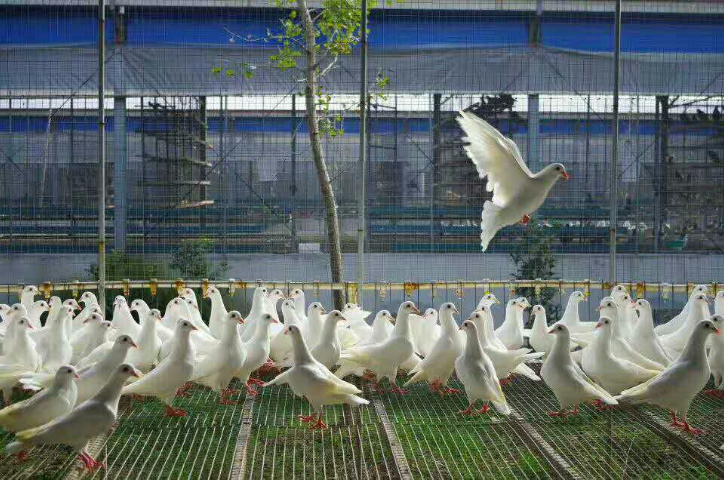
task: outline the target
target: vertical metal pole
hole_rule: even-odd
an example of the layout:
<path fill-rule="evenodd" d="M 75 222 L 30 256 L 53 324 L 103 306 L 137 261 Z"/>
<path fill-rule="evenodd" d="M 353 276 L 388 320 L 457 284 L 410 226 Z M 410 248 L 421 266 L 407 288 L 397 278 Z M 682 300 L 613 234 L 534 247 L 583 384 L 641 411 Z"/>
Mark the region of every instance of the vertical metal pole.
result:
<path fill-rule="evenodd" d="M 613 109 L 613 139 L 612 160 L 610 176 L 610 211 L 609 276 L 609 280 L 612 284 L 616 279 L 616 247 L 617 211 L 618 171 L 619 118 L 620 63 L 621 33 L 621 0 L 616 0 L 615 13 L 615 29 L 614 68 Z"/>
<path fill-rule="evenodd" d="M 357 302 L 361 308 L 363 301 L 363 285 L 365 276 L 364 265 L 364 245 L 366 226 L 366 217 L 367 159 L 367 98 L 368 94 L 367 81 L 367 23 L 368 19 L 367 0 L 361 0 L 362 17 L 360 29 L 361 43 L 361 71 L 360 100 L 360 132 L 359 153 L 360 157 L 359 164 L 360 174 L 359 183 L 360 187 L 359 200 L 359 214 L 357 236 L 358 243 L 357 260 Z"/>
<path fill-rule="evenodd" d="M 292 94 L 291 102 L 291 118 L 292 126 L 291 151 L 291 200 L 292 208 L 290 209 L 291 217 L 291 253 L 299 253 L 298 248 L 296 217 L 296 213 L 295 209 L 296 203 L 296 195 L 297 189 L 296 180 L 297 174 L 296 170 L 297 152 L 297 119 L 296 98 L 296 94 Z"/>
<path fill-rule="evenodd" d="M 434 253 L 435 249 L 435 185 L 437 172 L 437 168 L 440 158 L 441 128 L 442 119 L 441 118 L 441 94 L 436 92 L 433 96 L 433 115 L 431 127 L 431 175 L 430 190 L 431 194 L 430 203 L 430 210 L 429 214 L 430 218 L 430 244 L 429 249 L 430 253 Z"/>
<path fill-rule="evenodd" d="M 127 239 L 127 210 L 128 206 L 127 183 L 128 158 L 127 145 L 127 118 L 126 97 L 114 96 L 114 151 L 113 176 L 114 234 L 114 240 L 113 247 L 114 251 L 125 252 Z"/>
<path fill-rule="evenodd" d="M 106 255 L 105 232 L 105 213 L 106 207 L 105 203 L 106 191 L 105 177 L 106 173 L 106 157 L 105 146 L 106 142 L 105 131 L 105 26 L 106 19 L 105 6 L 105 0 L 99 0 L 98 5 L 99 24 L 98 57 L 99 66 L 98 75 L 98 127 L 99 131 L 98 150 L 99 162 L 98 197 L 98 298 L 101 308 L 105 308 L 105 290 L 106 272 L 105 259 Z"/>
<path fill-rule="evenodd" d="M 539 142 L 540 128 L 539 99 L 540 98 L 538 94 L 530 94 L 528 97 L 528 133 L 527 137 L 528 145 L 528 153 L 527 155 L 530 166 L 533 170 L 539 170 L 540 154 Z"/>

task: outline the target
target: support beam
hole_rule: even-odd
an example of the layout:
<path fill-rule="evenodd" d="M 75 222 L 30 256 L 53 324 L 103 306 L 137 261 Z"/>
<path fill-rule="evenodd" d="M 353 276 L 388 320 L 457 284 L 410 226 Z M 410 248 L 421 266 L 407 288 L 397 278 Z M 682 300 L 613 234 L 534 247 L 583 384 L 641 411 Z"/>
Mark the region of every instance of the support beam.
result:
<path fill-rule="evenodd" d="M 619 121 L 619 101 L 620 79 L 621 23 L 621 0 L 616 0 L 616 5 L 614 43 L 614 78 L 613 101 L 613 136 L 612 161 L 610 175 L 610 229 L 609 252 L 609 282 L 613 283 L 616 281 L 617 217 L 618 175 Z"/>
<path fill-rule="evenodd" d="M 539 141 L 540 135 L 540 123 L 539 100 L 540 98 L 538 94 L 528 95 L 528 124 L 527 147 L 527 157 L 528 163 L 533 171 L 538 171 L 540 166 L 540 145 Z"/>
<path fill-rule="evenodd" d="M 98 298 L 100 306 L 105 307 L 105 292 L 106 270 L 105 262 L 106 256 L 105 222 L 106 206 L 106 163 L 105 108 L 105 27 L 106 21 L 105 0 L 98 0 L 98 25 L 99 29 L 98 42 L 98 154 L 99 169 L 97 181 L 98 185 L 98 285 Z"/>
<path fill-rule="evenodd" d="M 128 157 L 127 120 L 126 97 L 114 97 L 114 168 L 113 183 L 114 217 L 114 250 L 123 253 L 126 249 L 127 233 L 127 214 L 128 204 L 127 185 Z"/>
<path fill-rule="evenodd" d="M 367 0 L 361 0 L 361 22 L 360 26 L 361 48 L 360 98 L 360 123 L 359 146 L 359 176 L 358 180 L 359 186 L 358 210 L 359 212 L 357 234 L 357 275 L 358 293 L 356 301 L 361 308 L 363 304 L 363 286 L 365 279 L 364 250 L 365 246 L 366 224 L 367 166 L 368 159 L 367 142 L 367 116 L 368 112 L 367 60 L 368 53 L 367 40 L 367 25 L 368 17 Z"/>

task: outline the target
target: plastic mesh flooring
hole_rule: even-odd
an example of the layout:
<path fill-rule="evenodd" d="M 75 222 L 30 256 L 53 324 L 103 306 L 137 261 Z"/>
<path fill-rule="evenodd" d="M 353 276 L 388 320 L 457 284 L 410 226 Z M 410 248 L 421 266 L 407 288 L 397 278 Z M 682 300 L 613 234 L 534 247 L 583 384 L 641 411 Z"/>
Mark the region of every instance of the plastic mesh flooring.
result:
<path fill-rule="evenodd" d="M 124 402 L 122 419 L 111 435 L 95 444 L 98 459 L 107 461 L 108 469 L 80 476 L 74 454 L 65 447 L 34 448 L 29 461 L 22 463 L 5 457 L 0 464 L 0 478 L 190 478 L 348 478 L 531 478 L 720 478 L 720 472 L 701 456 L 710 455 L 715 463 L 722 462 L 724 400 L 699 394 L 689 414 L 692 424 L 704 429 L 707 434 L 697 437 L 653 430 L 650 423 L 656 419 L 666 420 L 666 411 L 648 407 L 601 412 L 584 405 L 578 418 L 554 419 L 547 414 L 558 407 L 553 394 L 544 384 L 519 377 L 503 389 L 516 414 L 508 418 L 492 413 L 470 417 L 457 413 L 468 405 L 463 394 L 440 397 L 421 384 L 413 386 L 407 395 L 378 395 L 365 385 L 364 394 L 372 403 L 356 410 L 340 406 L 326 407 L 323 418 L 329 429 L 312 431 L 296 417 L 312 413 L 308 403 L 283 386 L 266 387 L 254 400 L 252 414 L 245 413 L 243 402 L 233 406 L 218 405 L 215 393 L 197 386 L 176 402 L 191 415 L 185 418 L 165 418 L 160 401 Z M 247 441 L 238 442 L 243 426 L 251 427 Z M 0 447 L 4 447 L 12 437 L 5 432 L 0 438 Z M 684 448 L 670 437 L 675 436 L 693 448 Z M 244 470 L 237 468 L 245 455 Z M 454 379 L 449 386 L 462 388 Z"/>

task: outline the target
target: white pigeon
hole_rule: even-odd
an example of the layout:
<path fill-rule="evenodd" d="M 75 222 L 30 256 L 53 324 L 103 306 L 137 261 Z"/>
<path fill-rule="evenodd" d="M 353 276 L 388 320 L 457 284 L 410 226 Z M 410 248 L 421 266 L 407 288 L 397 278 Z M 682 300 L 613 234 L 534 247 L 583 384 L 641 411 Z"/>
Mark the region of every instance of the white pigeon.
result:
<path fill-rule="evenodd" d="M 522 346 L 524 341 L 523 332 L 524 328 L 522 314 L 526 307 L 520 298 L 509 300 L 506 306 L 506 310 L 505 319 L 502 325 L 495 330 L 495 335 L 503 344 L 507 348 L 513 350 L 518 349 Z"/>
<path fill-rule="evenodd" d="M 190 337 L 194 347 L 195 352 L 201 355 L 205 355 L 217 349 L 220 341 L 197 327 L 196 323 L 191 319 L 193 315 L 192 311 L 193 307 L 183 298 L 176 298 L 172 303 L 172 312 L 169 316 L 169 310 L 167 309 L 166 315 L 161 322 L 175 321 L 178 325 L 178 320 L 182 318 L 190 322 L 195 328 L 191 333 Z M 161 349 L 160 356 L 162 360 L 170 355 L 176 343 L 175 338 L 175 333 L 172 338 L 164 342 Z"/>
<path fill-rule="evenodd" d="M 266 313 L 261 316 L 257 321 L 258 325 L 253 335 L 249 341 L 243 343 L 242 347 L 246 354 L 244 362 L 241 368 L 236 372 L 235 376 L 239 378 L 245 386 L 248 395 L 257 395 L 258 391 L 255 389 L 254 384 L 262 385 L 264 383 L 260 380 L 250 378 L 251 374 L 265 364 L 269 357 L 271 336 L 270 338 L 270 328 L 272 324 L 279 324 L 278 320 L 270 314 Z"/>
<path fill-rule="evenodd" d="M 136 377 L 140 375 L 131 364 L 122 364 L 108 380 L 107 384 L 93 397 L 67 414 L 49 423 L 42 426 L 18 432 L 14 441 L 7 445 L 5 450 L 8 455 L 17 455 L 34 445 L 51 444 L 65 444 L 77 451 L 86 468 L 92 471 L 103 465 L 92 458 L 86 448 L 89 441 L 94 437 L 106 432 L 116 421 L 119 402 L 123 385 L 129 377 Z"/>
<path fill-rule="evenodd" d="M 42 327 L 42 322 L 41 318 L 44 313 L 51 311 L 48 303 L 43 300 L 39 300 L 31 304 L 31 305 L 27 310 L 28 314 L 27 315 L 33 328 L 38 332 Z M 71 312 L 72 315 L 72 309 Z"/>
<path fill-rule="evenodd" d="M 294 307 L 298 317 L 303 324 L 306 324 L 307 320 L 307 312 L 305 294 L 303 290 L 297 288 L 292 290 L 287 297 L 294 301 Z"/>
<path fill-rule="evenodd" d="M 432 308 L 428 308 L 422 315 L 412 315 L 410 324 L 415 352 L 425 357 L 429 355 L 442 333 L 442 326 L 438 324 L 438 311 Z"/>
<path fill-rule="evenodd" d="M 245 320 L 245 326 L 241 334 L 241 340 L 245 342 L 249 341 L 255 334 L 257 326 L 261 326 L 261 328 L 268 328 L 270 325 L 265 325 L 261 322 L 257 322 L 258 319 L 267 314 L 278 319 L 277 304 L 279 301 L 284 299 L 284 295 L 282 291 L 278 289 L 274 289 L 267 295 L 267 288 L 261 288 L 262 294 L 259 299 L 260 305 L 260 312 L 257 316 L 254 311 L 256 311 L 254 301 L 252 304 L 252 310 Z M 270 334 L 274 336 L 283 330 L 283 325 L 279 323 L 274 323 L 270 329 Z M 255 301 L 257 291 L 255 291 Z"/>
<path fill-rule="evenodd" d="M 24 287 L 21 291 L 19 295 L 20 299 L 20 303 L 29 311 L 35 301 L 35 296 L 39 295 L 39 291 L 37 287 L 33 285 L 29 285 Z M 32 325 L 34 329 L 40 328 L 40 325 Z"/>
<path fill-rule="evenodd" d="M 555 337 L 549 333 L 549 327 L 547 323 L 547 318 L 545 310 L 542 305 L 534 305 L 531 311 L 531 314 L 534 319 L 533 325 L 529 335 L 529 342 L 531 347 L 537 352 L 542 352 L 546 354 L 552 350 L 555 341 Z"/>
<path fill-rule="evenodd" d="M 494 323 L 492 309 L 493 308 L 484 306 L 477 310 L 479 312 L 483 315 L 484 330 L 488 340 L 492 345 L 494 347 L 503 350 L 507 350 L 506 346 L 498 339 L 494 332 Z M 521 363 L 512 371 L 515 373 L 520 374 L 536 381 L 541 380 L 532 369 L 523 363 Z M 544 354 L 540 352 L 527 354 L 525 362 L 542 357 Z M 460 332 L 462 337 L 465 338 L 465 332 Z M 507 383 L 509 379 L 504 379 L 503 383 Z"/>
<path fill-rule="evenodd" d="M 310 416 L 300 416 L 303 421 L 311 423 L 310 429 L 320 428 L 324 430 L 327 426 L 323 421 L 323 406 L 328 405 L 347 404 L 357 406 L 365 405 L 370 402 L 356 395 L 362 392 L 355 386 L 337 377 L 321 363 L 315 360 L 304 341 L 303 334 L 297 326 L 291 325 L 283 331 L 293 339 L 293 366 L 263 386 L 288 384 L 294 394 L 301 397 L 305 397 L 314 410 L 314 414 Z"/>
<path fill-rule="evenodd" d="M 47 333 L 37 344 L 37 350 L 42 360 L 42 371 L 48 373 L 55 373 L 62 365 L 70 364 L 73 354 L 73 349 L 68 338 L 66 333 L 65 322 L 70 322 L 72 317 L 72 309 L 66 306 L 62 306 L 58 318 L 55 324 L 51 326 Z"/>
<path fill-rule="evenodd" d="M 72 311 L 74 314 L 74 319 L 77 314 L 75 314 L 76 311 L 79 312 L 82 310 L 80 306 L 75 299 L 71 298 L 64 300 L 62 305 L 66 306 L 71 307 Z M 66 326 L 66 334 L 68 335 L 69 339 L 73 332 L 73 322 L 69 322 Z"/>
<path fill-rule="evenodd" d="M 724 316 L 724 290 L 720 290 L 722 291 L 717 292 L 714 302 L 715 304 L 715 314 Z"/>
<path fill-rule="evenodd" d="M 245 318 L 245 323 L 240 327 L 241 337 L 241 341 L 248 341 L 254 333 L 257 322 L 266 312 L 266 300 L 268 296 L 268 291 L 266 287 L 262 285 L 255 288 L 252 298 L 252 305 L 250 311 Z M 274 314 L 275 318 L 278 315 Z"/>
<path fill-rule="evenodd" d="M 225 405 L 232 405 L 237 403 L 228 399 L 228 396 L 237 392 L 228 388 L 233 377 L 243 366 L 246 354 L 242 347 L 237 325 L 244 322 L 240 312 L 232 310 L 226 314 L 224 321 L 224 330 L 217 350 L 211 352 L 195 365 L 192 381 L 207 386 L 220 395 L 219 403 Z"/>
<path fill-rule="evenodd" d="M 476 326 L 472 321 L 465 321 L 460 327 L 466 334 L 466 340 L 463 353 L 456 359 L 454 364 L 457 375 L 464 387 L 468 401 L 468 408 L 459 412 L 464 415 L 473 415 L 477 413 L 487 413 L 489 409 L 489 403 L 492 403 L 497 412 L 504 415 L 510 415 L 511 411 L 501 387 L 493 364 L 491 360 L 482 348 Z M 484 407 L 479 410 L 474 410 L 473 406 L 478 401 L 484 401 Z"/>
<path fill-rule="evenodd" d="M 500 302 L 497 298 L 493 293 L 486 293 L 480 300 L 477 305 L 476 310 L 480 310 L 484 306 L 491 307 L 495 304 L 500 304 Z"/>
<path fill-rule="evenodd" d="M 341 345 L 339 339 L 337 327 L 339 322 L 346 322 L 344 316 L 337 310 L 333 310 L 326 315 L 323 328 L 319 337 L 318 343 L 312 348 L 311 353 L 314 358 L 328 369 L 334 368 L 339 362 L 341 354 Z"/>
<path fill-rule="evenodd" d="M 2 392 L 4 401 L 6 405 L 11 404 L 12 390 L 22 375 L 29 372 L 35 372 L 39 370 L 41 365 L 41 359 L 37 352 L 35 343 L 28 334 L 28 330 L 32 328 L 27 317 L 22 317 L 12 321 L 8 331 L 12 336 L 12 340 L 11 345 L 6 344 L 5 356 L 0 357 L 0 391 Z"/>
<path fill-rule="evenodd" d="M 630 342 L 638 318 L 635 309 L 635 303 L 631 297 L 627 292 L 616 293 L 612 298 L 618 306 L 618 317 L 616 321 L 619 327 L 617 327 L 624 339 Z"/>
<path fill-rule="evenodd" d="M 161 317 L 160 311 L 156 309 L 150 309 L 143 318 L 141 326 L 141 331 L 136 342 L 137 348 L 129 351 L 127 359 L 129 363 L 133 364 L 137 369 L 143 373 L 147 373 L 158 364 L 162 342 L 157 332 L 160 325 Z"/>
<path fill-rule="evenodd" d="M 578 407 L 580 403 L 597 400 L 608 405 L 617 405 L 617 401 L 601 387 L 592 381 L 571 358 L 570 349 L 570 334 L 566 326 L 558 324 L 552 327 L 550 331 L 555 337 L 554 347 L 544 362 L 541 371 L 541 377 L 548 386 L 554 393 L 560 404 L 560 411 L 548 413 L 554 417 L 564 417 L 569 414 L 568 408 L 575 407 L 572 413 L 575 417 L 578 413 Z"/>
<path fill-rule="evenodd" d="M 409 315 L 420 313 L 412 301 L 407 301 L 402 303 L 398 309 L 397 320 L 392 333 L 387 339 L 382 342 L 363 346 L 356 346 L 342 353 L 341 358 L 357 364 L 372 372 L 378 381 L 374 383 L 376 389 L 380 392 L 379 382 L 386 377 L 393 387 L 389 390 L 403 395 L 408 392 L 395 384 L 397 372 L 401 365 L 407 361 L 414 354 L 409 325 Z"/>
<path fill-rule="evenodd" d="M 63 302 L 59 296 L 53 296 L 48 300 L 48 304 L 50 309 L 46 318 L 45 322 L 44 327 L 48 327 L 52 325 L 55 321 L 59 313 L 60 309 L 63 305 Z"/>
<path fill-rule="evenodd" d="M 531 372 L 518 370 L 518 367 L 528 360 L 541 357 L 544 353 L 529 354 L 531 350 L 526 348 L 514 350 L 509 350 L 490 341 L 489 332 L 492 328 L 486 324 L 492 323 L 489 307 L 484 307 L 479 310 L 472 312 L 468 320 L 474 323 L 477 329 L 479 340 L 484 351 L 490 358 L 495 368 L 498 379 L 505 383 L 510 381 L 509 377 L 513 372 L 520 373 L 529 378 L 536 381 L 541 380 L 533 371 L 528 368 Z"/>
<path fill-rule="evenodd" d="M 131 311 L 136 311 L 140 320 L 146 317 L 151 310 L 151 309 L 145 301 L 141 299 L 134 299 L 130 306 Z M 173 337 L 173 330 L 164 326 L 162 322 L 164 317 L 162 316 L 160 321 L 156 326 L 156 333 L 162 342 L 166 342 Z"/>
<path fill-rule="evenodd" d="M 114 307 L 112 319 L 112 323 L 117 332 L 117 335 L 128 335 L 134 338 L 139 338 L 141 327 L 135 320 L 132 315 L 128 304 L 126 300 L 123 296 L 116 296 L 114 303 Z"/>
<path fill-rule="evenodd" d="M 652 309 L 650 303 L 644 299 L 638 299 L 635 304 L 635 309 L 638 314 L 638 319 L 632 336 L 629 342 L 632 347 L 646 357 L 667 367 L 674 359 L 662 344 L 654 329 Z"/>
<path fill-rule="evenodd" d="M 583 322 L 580 320 L 579 309 L 580 302 L 587 300 L 583 292 L 575 291 L 570 294 L 564 313 L 558 323 L 565 325 L 568 329 L 570 333 L 575 334 L 580 333 L 593 332 L 597 322 Z"/>
<path fill-rule="evenodd" d="M 272 336 L 270 347 L 270 357 L 277 362 L 282 362 L 292 350 L 292 338 L 288 335 L 284 333 L 286 329 Z M 284 318 L 284 326 L 297 325 L 303 333 L 305 330 L 305 325 L 302 324 L 296 313 L 294 302 L 292 299 L 286 299 L 282 304 L 282 310 Z"/>
<path fill-rule="evenodd" d="M 67 365 L 59 368 L 55 375 L 52 386 L 44 391 L 29 398 L 0 410 L 0 427 L 11 432 L 18 432 L 43 425 L 71 411 L 76 404 L 77 390 L 75 382 L 79 377 L 75 368 Z"/>
<path fill-rule="evenodd" d="M 166 404 L 166 416 L 187 416 L 185 411 L 172 407 L 172 403 L 178 390 L 194 376 L 195 349 L 190 337 L 191 333 L 197 329 L 190 320 L 182 318 L 178 320 L 174 336 L 174 344 L 170 353 L 158 366 L 142 378 L 135 382 L 123 388 L 122 394 L 127 395 L 154 396 Z"/>
<path fill-rule="evenodd" d="M 224 304 L 222 296 L 218 288 L 213 285 L 209 285 L 204 294 L 204 298 L 209 298 L 211 302 L 211 310 L 209 318 L 209 328 L 210 332 L 215 338 L 220 339 L 222 338 L 224 332 L 225 318 L 228 312 Z"/>
<path fill-rule="evenodd" d="M 77 343 L 70 342 L 73 348 L 72 363 L 77 365 L 79 361 L 91 354 L 95 349 L 108 341 L 109 335 L 112 329 L 112 323 L 103 320 L 98 314 L 93 314 L 84 322 L 89 323 L 89 328 L 86 335 Z"/>
<path fill-rule="evenodd" d="M 561 178 L 568 179 L 568 175 L 564 166 L 558 163 L 549 165 L 536 174 L 532 173 L 525 163 L 516 144 L 486 122 L 470 112 L 459 111 L 458 121 L 466 136 L 463 141 L 469 144 L 465 147 L 465 151 L 474 164 L 481 179 L 487 178 L 486 190 L 493 193 L 492 201 L 486 201 L 482 212 L 481 233 L 481 241 L 482 251 L 486 250 L 490 241 L 501 228 L 520 222 L 526 224 L 530 221 L 530 217 L 542 204 L 555 183 Z"/>
<path fill-rule="evenodd" d="M 714 378 L 714 388 L 706 391 L 706 394 L 720 398 L 724 398 L 724 382 L 721 381 L 724 379 L 724 336 L 718 335 L 714 335 L 709 342 L 711 348 L 708 355 L 708 359 L 711 371 Z M 724 328 L 724 316 L 715 313 L 710 319 L 718 329 Z"/>
<path fill-rule="evenodd" d="M 654 328 L 659 337 L 668 334 L 673 333 L 683 326 L 689 316 L 690 311 L 692 307 L 694 298 L 701 294 L 707 295 L 708 291 L 708 287 L 705 285 L 696 285 L 689 296 L 687 302 L 681 312 L 669 321 Z"/>
<path fill-rule="evenodd" d="M 206 334 L 210 340 L 215 340 L 209 328 L 203 320 L 201 316 L 200 310 L 197 303 L 195 295 L 194 296 L 182 297 L 185 301 L 188 306 L 191 315 L 190 319 L 195 327 L 197 327 L 200 334 Z"/>
<path fill-rule="evenodd" d="M 705 346 L 708 336 L 713 333 L 720 335 L 720 331 L 710 320 L 704 320 L 693 329 L 680 356 L 660 374 L 645 383 L 624 391 L 616 399 L 622 403 L 647 403 L 659 406 L 668 410 L 672 418 L 672 426 L 681 427 L 684 431 L 694 434 L 703 433 L 699 430 L 688 425 L 687 416 L 688 410 L 693 399 L 704 387 L 710 378 L 711 372 L 706 355 Z M 677 418 L 677 414 L 681 416 L 681 422 Z"/>
<path fill-rule="evenodd" d="M 362 346 L 375 344 L 383 342 L 389 337 L 388 332 L 387 325 L 391 325 L 391 321 L 392 317 L 389 311 L 385 310 L 381 310 L 376 315 L 369 335 L 358 342 L 356 346 Z M 359 365 L 350 361 L 341 360 L 340 367 L 335 373 L 339 378 L 344 378 L 349 375 L 362 376 L 365 374 L 365 367 Z"/>
<path fill-rule="evenodd" d="M 96 394 L 101 389 L 118 366 L 127 361 L 128 350 L 137 347 L 132 338 L 125 334 L 116 338 L 111 349 L 96 363 L 79 369 L 78 373 L 80 377 L 77 382 L 77 406 Z M 20 382 L 25 389 L 36 390 L 51 387 L 53 379 L 53 374 L 39 373 L 41 374 L 28 374 L 21 377 Z"/>
<path fill-rule="evenodd" d="M 465 344 L 459 335 L 459 329 L 453 315 L 459 313 L 455 305 L 449 301 L 440 307 L 439 315 L 442 331 L 434 346 L 427 356 L 410 372 L 411 378 L 402 386 L 406 387 L 416 382 L 425 381 L 429 384 L 431 390 L 439 393 L 442 397 L 446 394 L 461 393 L 456 389 L 448 388 L 447 383 L 455 368 L 455 361 L 462 353 Z"/>
<path fill-rule="evenodd" d="M 616 395 L 627 389 L 644 382 L 659 374 L 661 370 L 649 370 L 625 359 L 615 356 L 612 351 L 611 342 L 615 320 L 604 316 L 600 318 L 597 327 L 598 332 L 593 342 L 583 351 L 581 365 L 584 372 L 596 383 L 612 395 Z"/>
<path fill-rule="evenodd" d="M 27 324 L 31 330 L 34 330 L 28 317 L 27 309 L 21 303 L 15 303 L 9 309 L 4 323 L 3 347 L 3 351 L 6 352 L 6 345 L 13 345 L 13 333 L 14 329 L 10 327 L 14 321 L 19 318 L 25 318 Z"/>
<path fill-rule="evenodd" d="M 98 313 L 105 318 L 105 313 L 103 308 L 99 305 L 96 295 L 89 291 L 85 291 L 80 297 L 79 302 L 83 304 L 84 308 L 76 315 L 72 324 L 72 328 L 73 332 L 70 337 L 78 330 L 83 328 L 84 322 L 91 313 Z"/>
<path fill-rule="evenodd" d="M 686 344 L 692 332 L 700 322 L 707 319 L 711 316 L 708 307 L 710 300 L 706 294 L 698 294 L 693 298 L 686 321 L 679 329 L 672 333 L 660 336 L 660 339 L 663 346 L 673 353 L 681 352 Z"/>
<path fill-rule="evenodd" d="M 317 344 L 325 324 L 325 319 L 326 311 L 320 302 L 313 302 L 308 306 L 306 316 L 305 342 L 313 349 Z M 296 312 L 297 301 L 295 298 L 294 302 Z M 337 327 L 337 322 L 334 322 L 335 330 Z"/>

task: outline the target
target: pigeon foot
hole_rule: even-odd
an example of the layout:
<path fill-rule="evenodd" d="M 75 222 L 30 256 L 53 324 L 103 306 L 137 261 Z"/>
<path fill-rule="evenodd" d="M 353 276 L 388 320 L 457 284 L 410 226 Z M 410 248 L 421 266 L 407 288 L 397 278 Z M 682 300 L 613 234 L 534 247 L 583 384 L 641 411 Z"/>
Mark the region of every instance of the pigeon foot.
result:
<path fill-rule="evenodd" d="M 701 429 L 695 428 L 690 426 L 687 421 L 684 421 L 682 431 L 689 433 L 693 435 L 699 435 L 704 433 Z"/>
<path fill-rule="evenodd" d="M 509 375 L 508 377 L 499 380 L 499 382 L 501 386 L 505 386 L 509 385 L 512 381 L 512 379 Z"/>
<path fill-rule="evenodd" d="M 488 413 L 490 408 L 488 404 L 485 404 L 482 409 L 477 410 L 477 413 L 483 414 L 487 414 Z"/>
<path fill-rule="evenodd" d="M 459 412 L 461 415 L 465 415 L 474 416 L 477 411 L 473 409 L 473 404 L 469 405 L 467 409 L 459 411 Z"/>
<path fill-rule="evenodd" d="M 166 408 L 166 416 L 171 417 L 186 417 L 188 414 L 184 410 L 175 408 L 167 405 Z"/>
<path fill-rule="evenodd" d="M 255 396 L 259 393 L 254 386 L 255 385 L 248 385 L 248 384 L 245 386 L 247 395 Z"/>
<path fill-rule="evenodd" d="M 714 389 L 709 389 L 705 391 L 704 392 L 705 395 L 712 396 L 720 399 L 724 399 L 724 390 Z"/>
<path fill-rule="evenodd" d="M 401 387 L 396 386 L 389 389 L 391 390 L 388 391 L 396 393 L 400 395 L 404 395 L 408 393 L 409 393 L 410 390 L 401 388 Z"/>
<path fill-rule="evenodd" d="M 20 462 L 24 462 L 28 460 L 29 458 L 27 451 L 26 452 L 25 450 L 18 453 L 14 454 L 11 455 L 17 458 L 16 459 Z"/>
<path fill-rule="evenodd" d="M 316 415 L 312 414 L 313 415 L 298 415 L 298 417 L 302 423 L 308 423 L 315 420 L 316 419 Z"/>
<path fill-rule="evenodd" d="M 320 414 L 318 419 L 316 419 L 316 422 L 310 426 L 310 430 L 319 429 L 327 429 L 327 425 L 322 421 L 322 415 Z"/>
<path fill-rule="evenodd" d="M 247 385 L 256 385 L 263 386 L 265 382 L 259 379 L 250 377 L 247 383 Z"/>
<path fill-rule="evenodd" d="M 531 216 L 528 214 L 524 214 L 520 221 L 520 224 L 525 225 L 529 224 L 531 219 Z"/>

